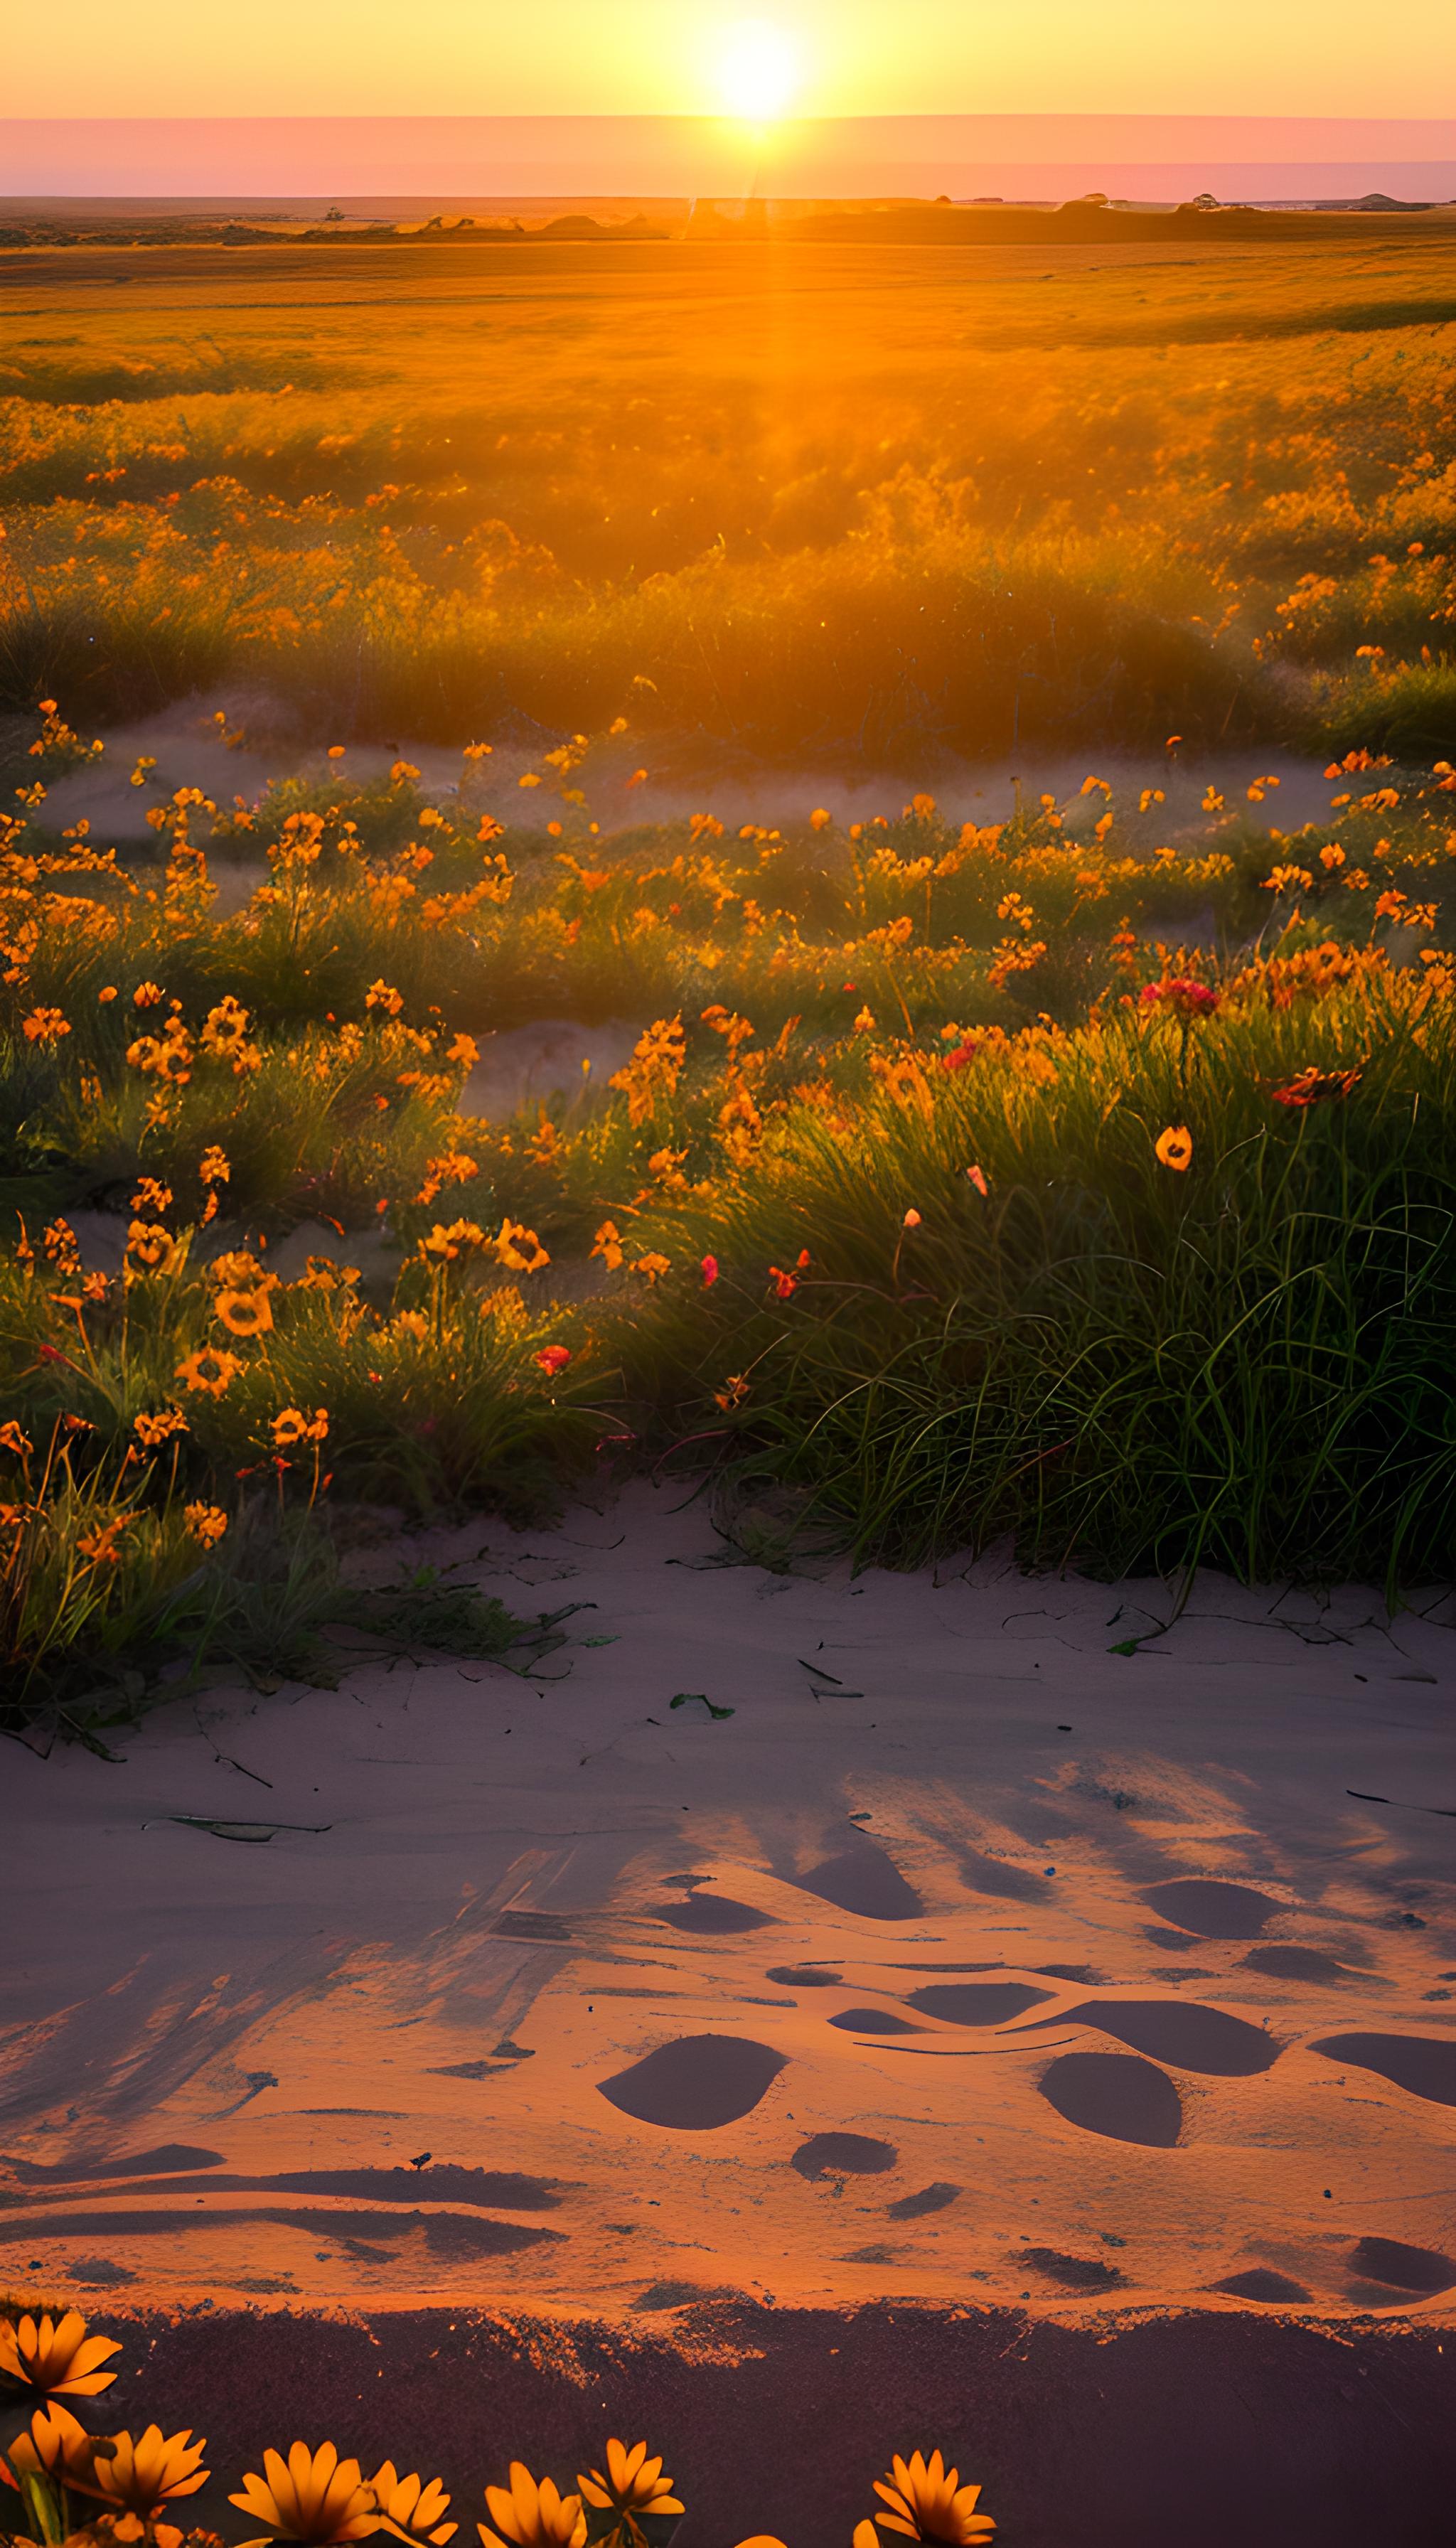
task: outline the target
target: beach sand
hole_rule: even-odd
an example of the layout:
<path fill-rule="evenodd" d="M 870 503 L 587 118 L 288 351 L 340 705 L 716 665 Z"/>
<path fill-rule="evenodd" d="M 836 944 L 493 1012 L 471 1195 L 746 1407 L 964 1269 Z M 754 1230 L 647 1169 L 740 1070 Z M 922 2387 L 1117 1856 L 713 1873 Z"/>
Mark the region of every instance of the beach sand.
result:
<path fill-rule="evenodd" d="M 475 2363 L 587 2447 L 604 2398 L 699 2391 L 702 2451 L 734 2454 L 751 2394 L 798 2401 L 764 2460 L 780 2504 L 735 2498 L 689 2535 L 730 2542 L 760 2522 L 800 2543 L 841 2537 L 799 2462 L 984 2436 L 1008 2486 L 1033 2488 L 1013 2535 L 1162 2540 L 1220 2536 L 1190 2472 L 1267 2467 L 1252 2539 L 1318 2510 L 1327 2538 L 1367 2536 L 1399 2455 L 1405 2540 L 1434 2539 L 1455 2418 L 1430 2403 L 1456 2363 L 1456 1813 L 1450 1603 L 1388 1617 L 1374 1592 L 1277 1596 L 1205 1577 L 1168 1634 L 1119 1654 L 1171 1611 L 1164 1588 L 1027 1577 L 996 1556 L 930 1575 L 777 1575 L 738 1562 L 684 1488 L 643 1484 L 527 1535 L 483 1522 L 427 1542 L 524 1614 L 575 1602 L 567 1644 L 529 1680 L 473 1660 L 358 1661 L 334 1690 L 215 1688 L 112 1738 L 122 1761 L 7 1746 L 1 1807 L 10 1938 L 0 2014 L 0 2283 L 56 2290 L 148 2326 L 145 2408 L 251 2440 L 263 2399 L 315 2439 L 315 2402 L 354 2396 L 397 2458 L 460 2437 L 459 2381 L 423 2409 L 409 2384 L 431 2353 Z M 1044 2414 L 1139 2463 L 1102 2513 L 1033 2436 Z M 530 2451 L 492 2411 L 481 2449 Z M 410 2404 L 410 2431 L 384 2430 L 386 2393 Z"/>

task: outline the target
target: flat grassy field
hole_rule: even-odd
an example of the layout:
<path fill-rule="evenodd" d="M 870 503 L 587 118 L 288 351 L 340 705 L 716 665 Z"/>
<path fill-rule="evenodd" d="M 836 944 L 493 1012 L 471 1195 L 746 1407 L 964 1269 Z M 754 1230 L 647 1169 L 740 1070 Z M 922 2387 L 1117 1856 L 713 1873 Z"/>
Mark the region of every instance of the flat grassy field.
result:
<path fill-rule="evenodd" d="M 400 735 L 459 745 L 514 716 L 593 731 L 623 709 L 699 757 L 830 753 L 925 775 L 938 752 L 1236 738 L 1435 758 L 1456 744 L 1452 516 L 1456 493 L 1456 221 L 1436 215 L 1238 242 L 1224 235 L 1092 245 L 707 244 L 89 246 L 0 254 L 7 319 L 0 359 L 0 698 L 19 709 L 49 693 L 92 722 L 230 684 L 314 739 Z"/>

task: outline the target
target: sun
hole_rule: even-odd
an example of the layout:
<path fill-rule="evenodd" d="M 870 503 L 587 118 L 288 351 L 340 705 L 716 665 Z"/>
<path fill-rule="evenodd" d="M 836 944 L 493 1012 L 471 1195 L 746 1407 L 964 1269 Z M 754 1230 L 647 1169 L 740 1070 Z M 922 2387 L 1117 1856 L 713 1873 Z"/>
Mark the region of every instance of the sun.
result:
<path fill-rule="evenodd" d="M 742 22 L 726 30 L 716 52 L 716 84 L 725 108 L 731 114 L 759 125 L 781 115 L 799 89 L 801 73 L 798 49 L 792 38 L 772 22 L 757 19 Z"/>

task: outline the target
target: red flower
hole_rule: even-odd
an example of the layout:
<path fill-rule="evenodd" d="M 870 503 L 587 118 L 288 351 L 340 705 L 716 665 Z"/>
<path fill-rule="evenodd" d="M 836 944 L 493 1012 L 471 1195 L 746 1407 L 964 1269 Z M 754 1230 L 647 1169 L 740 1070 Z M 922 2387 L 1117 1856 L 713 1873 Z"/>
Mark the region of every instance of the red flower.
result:
<path fill-rule="evenodd" d="M 963 1068 L 973 1056 L 977 1047 L 975 1039 L 968 1038 L 959 1045 L 941 1056 L 941 1065 L 944 1069 L 952 1071 Z"/>
<path fill-rule="evenodd" d="M 718 1280 L 720 1270 L 716 1256 L 708 1254 L 701 1259 L 701 1269 L 704 1288 L 708 1288 Z"/>
<path fill-rule="evenodd" d="M 1144 985 L 1139 996 L 1141 1005 L 1148 1006 L 1164 1003 L 1184 1022 L 1211 1015 L 1220 1005 L 1220 994 L 1209 986 L 1187 977 L 1175 977 Z"/>
<path fill-rule="evenodd" d="M 778 1299 L 782 1301 L 789 1299 L 797 1288 L 797 1276 L 771 1264 L 769 1272 Z"/>
<path fill-rule="evenodd" d="M 534 1362 L 544 1373 L 553 1378 L 572 1361 L 572 1351 L 563 1345 L 555 1344 L 544 1348 L 533 1357 Z"/>

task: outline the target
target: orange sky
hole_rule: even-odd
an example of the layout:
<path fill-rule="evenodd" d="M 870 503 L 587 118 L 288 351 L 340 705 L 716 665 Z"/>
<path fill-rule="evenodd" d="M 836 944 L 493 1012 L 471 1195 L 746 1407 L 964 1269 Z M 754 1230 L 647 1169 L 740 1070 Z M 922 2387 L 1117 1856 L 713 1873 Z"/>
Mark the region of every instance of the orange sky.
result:
<path fill-rule="evenodd" d="M 62 45 L 46 12 L 18 11 L 6 37 L 5 114 L 14 117 L 255 115 L 712 114 L 724 111 L 733 85 L 724 68 L 744 20 L 766 22 L 783 46 L 789 101 L 800 115 L 1064 113 L 1456 116 L 1456 11 L 1449 0 L 1397 0 L 1376 15 L 1362 0 L 538 0 L 520 13 L 470 0 L 251 0 L 243 12 L 201 8 L 191 0 L 68 0 Z"/>

